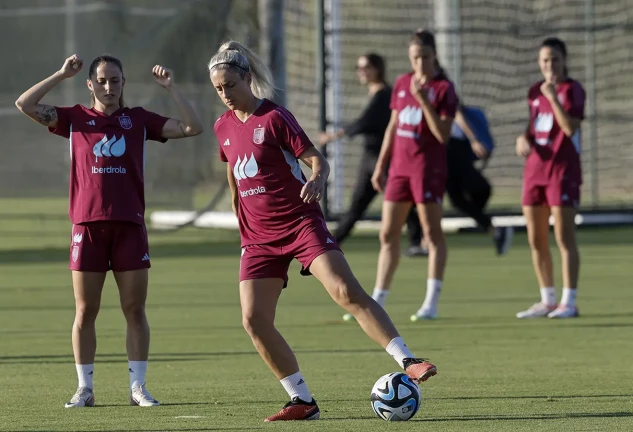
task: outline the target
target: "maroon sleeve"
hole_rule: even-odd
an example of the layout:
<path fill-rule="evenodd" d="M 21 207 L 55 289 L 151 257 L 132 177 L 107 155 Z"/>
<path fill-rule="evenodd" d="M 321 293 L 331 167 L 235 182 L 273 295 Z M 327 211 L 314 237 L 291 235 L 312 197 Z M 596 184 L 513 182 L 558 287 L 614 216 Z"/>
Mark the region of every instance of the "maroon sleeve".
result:
<path fill-rule="evenodd" d="M 66 138 L 70 138 L 70 131 L 73 117 L 77 110 L 75 107 L 59 107 L 55 107 L 57 114 L 57 124 L 55 128 L 50 127 L 48 128 L 49 132 Z"/>
<path fill-rule="evenodd" d="M 397 95 L 399 92 L 400 84 L 402 80 L 400 76 L 394 84 L 391 95 L 390 102 L 390 108 L 393 112 L 393 110 L 397 110 Z"/>
<path fill-rule="evenodd" d="M 146 139 L 165 143 L 168 140 L 162 136 L 162 131 L 165 124 L 169 119 L 168 117 L 165 117 L 150 111 L 143 110 L 144 116 L 144 124 L 146 131 Z"/>
<path fill-rule="evenodd" d="M 455 117 L 457 108 L 459 103 L 454 87 L 452 83 L 448 82 L 447 85 L 438 102 L 437 109 L 437 113 L 439 117 L 453 118 Z"/>
<path fill-rule="evenodd" d="M 222 117 L 219 117 L 214 124 L 214 131 L 216 135 L 216 139 L 218 143 L 218 150 L 221 161 L 226 162 L 228 162 L 228 159 L 225 154 L 222 147 L 224 143 L 222 143 L 218 132 L 219 126 L 220 121 Z"/>
<path fill-rule="evenodd" d="M 288 150 L 290 150 L 293 155 L 298 158 L 304 151 L 313 146 L 313 145 L 293 115 L 283 107 L 278 106 L 275 108 L 276 116 L 276 121 L 274 121 L 277 136 L 279 137 Z"/>
<path fill-rule="evenodd" d="M 540 82 L 531 87 L 528 91 L 527 99 L 529 112 L 529 122 L 528 131 L 530 135 L 534 135 L 534 120 L 537 116 L 538 112 L 538 105 L 535 105 L 535 102 L 540 94 Z"/>
<path fill-rule="evenodd" d="M 570 116 L 580 119 L 584 119 L 585 101 L 586 96 L 583 88 L 577 81 L 573 81 L 570 86 L 568 91 L 567 100 L 569 101 L 570 105 L 568 112 Z"/>
<path fill-rule="evenodd" d="M 228 162 L 228 159 L 223 151 L 223 150 L 220 143 L 218 141 L 219 145 L 219 155 L 222 162 Z"/>

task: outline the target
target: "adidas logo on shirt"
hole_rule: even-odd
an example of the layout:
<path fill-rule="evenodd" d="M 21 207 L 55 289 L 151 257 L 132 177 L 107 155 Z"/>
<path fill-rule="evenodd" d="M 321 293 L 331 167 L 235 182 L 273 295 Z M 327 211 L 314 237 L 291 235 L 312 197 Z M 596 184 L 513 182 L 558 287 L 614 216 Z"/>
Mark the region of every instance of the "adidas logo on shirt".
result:
<path fill-rule="evenodd" d="M 227 138 L 225 142 L 222 144 L 225 146 L 230 146 L 230 142 L 228 138 Z"/>
<path fill-rule="evenodd" d="M 93 120 L 91 120 L 85 123 L 88 125 L 95 126 L 95 121 Z"/>
<path fill-rule="evenodd" d="M 148 252 L 147 254 L 146 252 L 142 259 L 142 261 L 149 261 L 150 259 Z"/>

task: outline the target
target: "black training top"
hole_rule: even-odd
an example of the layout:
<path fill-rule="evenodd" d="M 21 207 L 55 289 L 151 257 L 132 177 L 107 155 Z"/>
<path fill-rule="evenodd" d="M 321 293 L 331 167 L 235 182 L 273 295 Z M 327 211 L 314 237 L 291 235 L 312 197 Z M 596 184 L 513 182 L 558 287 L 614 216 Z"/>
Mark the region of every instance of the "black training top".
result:
<path fill-rule="evenodd" d="M 386 86 L 374 94 L 358 119 L 348 126 L 344 128 L 345 134 L 350 137 L 360 134 L 364 136 L 364 148 L 366 152 L 377 155 L 379 154 L 385 132 L 389 122 L 391 114 L 390 103 L 392 87 Z"/>

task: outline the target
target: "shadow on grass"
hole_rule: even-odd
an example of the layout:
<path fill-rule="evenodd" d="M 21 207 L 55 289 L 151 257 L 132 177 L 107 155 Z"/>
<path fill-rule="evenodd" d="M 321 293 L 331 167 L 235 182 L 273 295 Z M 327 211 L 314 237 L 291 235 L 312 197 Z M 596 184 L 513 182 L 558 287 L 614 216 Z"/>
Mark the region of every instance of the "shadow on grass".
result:
<path fill-rule="evenodd" d="M 191 431 L 234 431 L 253 430 L 257 430 L 264 429 L 264 427 L 226 427 L 210 428 L 206 427 L 194 428 L 189 427 L 185 428 L 181 428 L 170 425 L 168 429 L 160 428 L 162 429 L 142 429 L 143 432 L 162 432 L 166 430 L 173 431 L 180 431 L 184 432 Z M 44 432 L 42 431 L 51 432 L 68 432 L 68 430 L 61 430 L 57 431 L 49 429 L 36 429 L 34 430 L 6 431 L 9 432 Z M 136 429 L 100 429 L 100 431 L 105 432 L 130 432 Z"/>
<path fill-rule="evenodd" d="M 174 243 L 150 244 L 150 251 L 152 259 L 157 258 L 220 256 L 235 257 L 236 261 L 239 260 L 240 252 L 240 248 L 239 241 L 204 241 L 200 242 L 186 242 Z M 39 248 L 8 250 L 0 250 L 0 264 L 20 264 L 39 263 L 68 262 L 70 250 L 69 247 L 51 247 L 47 248 Z"/>
<path fill-rule="evenodd" d="M 602 419 L 611 418 L 628 418 L 633 417 L 633 412 L 612 412 L 608 413 L 572 413 L 550 414 L 514 415 L 507 415 L 491 414 L 454 416 L 438 417 L 415 417 L 408 422 L 416 423 L 462 422 L 509 421 L 555 420 L 594 418 Z M 359 417 L 333 418 L 321 417 L 321 421 L 327 422 L 331 422 L 355 420 L 370 420 L 372 417 L 367 416 Z"/>
<path fill-rule="evenodd" d="M 197 231 L 186 231 L 187 235 L 191 235 L 190 240 L 185 242 L 175 238 L 173 243 L 163 242 L 167 238 L 175 235 L 162 232 L 150 232 L 150 253 L 153 258 L 224 256 L 238 258 L 240 252 L 239 239 L 236 231 L 208 230 L 198 229 L 199 235 L 194 235 Z M 46 262 L 68 262 L 69 254 L 69 246 L 59 247 L 16 249 L 0 250 L 0 264 Z M 607 228 L 599 230 L 595 229 L 582 230 L 579 241 L 583 245 L 631 245 L 631 228 Z M 374 251 L 378 253 L 379 244 L 377 235 L 363 233 L 353 237 L 342 245 L 343 252 L 361 252 Z M 462 233 L 457 235 L 450 235 L 448 239 L 451 247 L 460 248 L 488 248 L 489 244 L 488 237 L 479 233 Z M 28 237 L 37 237 L 37 232 L 28 232 Z M 156 243 L 151 241 L 158 238 L 162 239 Z M 12 233 L 8 229 L 7 234 Z"/>
<path fill-rule="evenodd" d="M 223 357 L 252 356 L 259 356 L 256 350 L 251 351 L 202 352 L 184 353 L 150 353 L 150 363 L 167 362 L 176 362 L 197 361 Z M 73 360 L 72 354 L 62 355 L 40 355 L 12 356 L 0 356 L 0 364 L 48 364 L 67 363 Z M 323 350 L 315 349 L 295 349 L 294 352 L 298 354 L 329 354 L 384 353 L 383 348 L 369 348 L 365 349 L 327 349 Z M 119 363 L 127 361 L 126 353 L 101 354 L 97 354 L 95 362 L 100 364 L 107 363 Z"/>
<path fill-rule="evenodd" d="M 510 421 L 533 420 L 550 420 L 571 419 L 594 418 L 620 418 L 633 417 L 633 412 L 613 412 L 609 413 L 572 413 L 550 414 L 539 414 L 520 416 L 522 415 L 474 415 L 452 416 L 433 418 L 415 418 L 411 421 L 422 422 L 443 422 L 466 421 Z"/>

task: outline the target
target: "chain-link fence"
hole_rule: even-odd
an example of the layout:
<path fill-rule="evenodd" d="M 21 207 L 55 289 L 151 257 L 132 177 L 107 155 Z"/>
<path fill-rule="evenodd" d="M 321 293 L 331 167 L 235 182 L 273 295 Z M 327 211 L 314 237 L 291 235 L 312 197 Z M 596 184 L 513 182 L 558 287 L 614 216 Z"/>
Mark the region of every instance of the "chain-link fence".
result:
<path fill-rule="evenodd" d="M 523 161 L 515 156 L 514 144 L 516 136 L 523 131 L 528 121 L 527 92 L 530 86 L 541 77 L 537 61 L 539 45 L 546 36 L 558 36 L 567 43 L 570 75 L 581 82 L 587 92 L 586 117 L 582 127 L 584 185 L 583 208 L 633 207 L 633 113 L 633 0 L 566 0 L 556 1 L 472 0 L 404 0 L 389 2 L 374 0 L 346 0 L 340 3 L 340 18 L 332 24 L 340 39 L 341 89 L 340 99 L 344 121 L 352 121 L 366 101 L 365 90 L 358 85 L 355 73 L 355 62 L 359 55 L 371 51 L 386 56 L 390 81 L 410 69 L 407 56 L 407 41 L 411 31 L 421 27 L 435 31 L 440 56 L 452 79 L 459 81 L 461 101 L 483 107 L 488 114 L 497 148 L 485 172 L 495 188 L 491 208 L 519 208 Z M 359 139 L 341 143 L 343 155 L 344 193 L 347 198 L 355 174 L 354 161 L 358 159 L 361 147 Z"/>
<path fill-rule="evenodd" d="M 584 206 L 633 206 L 633 113 L 633 0 L 562 0 L 558 1 L 460 0 L 455 21 L 444 27 L 437 23 L 437 0 L 327 0 L 339 7 L 337 21 L 332 29 L 340 43 L 340 94 L 335 95 L 344 122 L 354 119 L 366 101 L 366 92 L 357 82 L 355 72 L 356 57 L 370 50 L 386 56 L 389 80 L 408 70 L 407 41 L 410 31 L 421 26 L 435 31 L 438 38 L 457 45 L 440 45 L 440 55 L 449 71 L 459 70 L 462 101 L 486 108 L 498 147 L 486 173 L 495 187 L 493 207 L 518 207 L 521 183 L 521 161 L 514 154 L 514 139 L 527 123 L 526 93 L 531 83 L 539 79 L 537 56 L 539 44 L 545 36 L 557 35 L 568 43 L 570 75 L 582 82 L 588 94 L 588 116 L 583 126 Z M 64 197 L 67 193 L 68 165 L 67 143 L 19 114 L 12 104 L 21 92 L 58 69 L 67 56 L 77 51 L 86 61 L 106 52 L 122 59 L 126 77 L 125 97 L 129 105 L 140 105 L 166 115 L 178 115 L 168 95 L 154 83 L 149 70 L 158 63 L 174 69 L 177 82 L 197 108 L 206 125 L 206 132 L 197 138 L 148 145 L 146 180 L 148 205 L 187 209 L 203 203 L 194 198 L 209 199 L 225 180 L 225 169 L 218 159 L 212 123 L 224 110 L 208 80 L 206 63 L 221 41 L 228 37 L 247 42 L 256 49 L 260 39 L 257 0 L 0 0 L 0 35 L 5 42 L 0 48 L 4 74 L 0 84 L 0 196 Z M 286 0 L 284 7 L 287 105 L 313 139 L 317 138 L 319 123 L 317 0 Z M 43 101 L 55 104 L 89 103 L 89 95 L 83 74 L 59 86 Z M 353 183 L 361 147 L 357 139 L 342 143 L 338 174 L 346 197 Z"/>
<path fill-rule="evenodd" d="M 4 41 L 0 49 L 3 66 L 3 78 L 0 82 L 0 144 L 3 156 L 0 160 L 0 196 L 65 197 L 68 192 L 68 143 L 21 115 L 12 103 L 24 90 L 58 70 L 67 56 L 78 52 L 87 64 L 98 55 L 108 53 L 122 59 L 126 81 L 124 93 L 128 106 L 140 105 L 162 114 L 175 116 L 179 113 L 167 93 L 154 82 L 151 72 L 153 64 L 161 64 L 174 70 L 176 83 L 195 106 L 206 125 L 205 133 L 197 137 L 160 144 L 154 142 L 148 143 L 146 182 L 148 204 L 164 207 L 189 208 L 193 206 L 195 192 L 202 188 L 211 195 L 225 177 L 225 169 L 216 159 L 217 152 L 212 127 L 213 122 L 224 110 L 209 81 L 206 64 L 221 42 L 228 36 L 257 45 L 257 12 L 252 0 L 129 0 L 107 1 L 72 0 L 5 0 L 0 2 L 0 36 Z M 89 91 L 86 87 L 87 67 L 78 76 L 61 84 L 44 98 L 43 103 L 60 105 L 89 104 Z"/>

